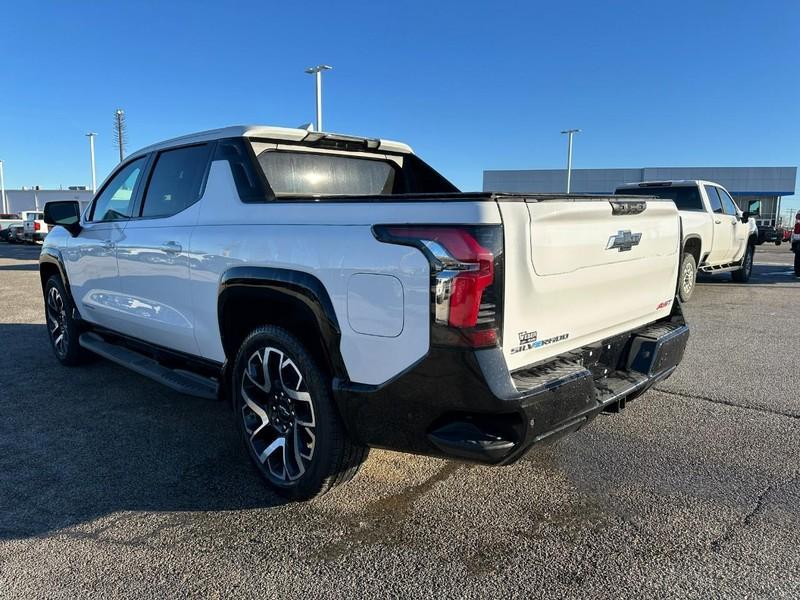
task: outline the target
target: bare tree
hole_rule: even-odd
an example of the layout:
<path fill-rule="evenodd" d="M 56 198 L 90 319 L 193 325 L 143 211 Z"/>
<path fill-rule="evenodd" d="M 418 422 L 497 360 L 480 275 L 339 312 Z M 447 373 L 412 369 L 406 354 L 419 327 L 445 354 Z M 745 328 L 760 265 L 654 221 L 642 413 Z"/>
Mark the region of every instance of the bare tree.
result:
<path fill-rule="evenodd" d="M 124 158 L 125 147 L 127 142 L 127 131 L 125 119 L 125 112 L 121 109 L 117 109 L 115 112 L 114 125 L 114 143 L 118 147 L 120 163 Z"/>

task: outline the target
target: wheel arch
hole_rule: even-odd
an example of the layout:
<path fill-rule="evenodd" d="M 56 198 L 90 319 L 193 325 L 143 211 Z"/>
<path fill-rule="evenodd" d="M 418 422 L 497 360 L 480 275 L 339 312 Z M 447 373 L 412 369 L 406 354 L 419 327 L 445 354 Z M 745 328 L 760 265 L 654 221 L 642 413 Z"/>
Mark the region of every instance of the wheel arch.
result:
<path fill-rule="evenodd" d="M 62 281 L 66 293 L 73 306 L 75 306 L 71 293 L 69 282 L 61 253 L 57 248 L 44 247 L 39 258 L 39 273 L 42 290 L 44 293 L 48 279 L 53 275 L 59 275 Z"/>
<path fill-rule="evenodd" d="M 228 367 L 232 368 L 239 347 L 247 335 L 256 327 L 269 324 L 284 327 L 299 338 L 319 362 L 320 366 L 333 377 L 347 379 L 347 372 L 340 350 L 341 330 L 329 294 L 320 280 L 311 274 L 295 270 L 267 267 L 240 266 L 231 268 L 222 275 L 218 296 L 218 320 L 221 340 Z"/>
<path fill-rule="evenodd" d="M 696 264 L 699 268 L 702 252 L 702 240 L 700 236 L 695 234 L 692 234 L 685 237 L 682 244 L 683 252 L 689 252 L 695 259 Z"/>

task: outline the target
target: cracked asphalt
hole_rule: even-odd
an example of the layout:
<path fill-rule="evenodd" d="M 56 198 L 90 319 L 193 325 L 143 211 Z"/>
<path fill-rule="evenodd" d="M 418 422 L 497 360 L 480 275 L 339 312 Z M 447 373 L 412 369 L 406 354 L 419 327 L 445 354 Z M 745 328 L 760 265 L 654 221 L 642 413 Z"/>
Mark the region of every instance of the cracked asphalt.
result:
<path fill-rule="evenodd" d="M 356 480 L 321 499 L 306 504 L 285 504 L 264 487 L 246 461 L 228 411 L 221 403 L 184 397 L 103 360 L 77 370 L 59 367 L 48 346 L 37 274 L 37 247 L 0 246 L 0 598 L 323 597 L 694 597 L 800 597 L 800 283 L 790 275 L 792 255 L 786 246 L 759 246 L 753 281 L 739 286 L 724 275 L 702 279 L 686 311 L 693 332 L 685 358 L 677 373 L 615 416 L 601 416 L 584 429 L 532 453 L 513 466 L 495 469 L 374 450 Z"/>

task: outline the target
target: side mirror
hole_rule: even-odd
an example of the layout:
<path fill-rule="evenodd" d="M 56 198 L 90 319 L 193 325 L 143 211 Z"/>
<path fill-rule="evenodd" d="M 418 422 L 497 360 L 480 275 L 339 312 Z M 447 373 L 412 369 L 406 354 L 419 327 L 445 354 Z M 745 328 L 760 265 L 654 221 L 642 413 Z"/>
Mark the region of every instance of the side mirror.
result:
<path fill-rule="evenodd" d="M 76 201 L 53 201 L 47 203 L 44 208 L 43 220 L 49 225 L 59 225 L 65 228 L 74 237 L 81 231 L 80 218 L 80 204 Z"/>
<path fill-rule="evenodd" d="M 754 216 L 748 211 L 746 211 L 742 213 L 741 219 L 742 223 L 747 223 L 751 216 Z"/>

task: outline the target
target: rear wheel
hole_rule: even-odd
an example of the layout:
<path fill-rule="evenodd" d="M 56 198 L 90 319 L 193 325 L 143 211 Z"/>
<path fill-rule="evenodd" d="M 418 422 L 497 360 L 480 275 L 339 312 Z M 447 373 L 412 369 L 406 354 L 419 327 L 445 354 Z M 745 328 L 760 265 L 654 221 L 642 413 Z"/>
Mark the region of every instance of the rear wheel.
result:
<path fill-rule="evenodd" d="M 752 272 L 755 248 L 753 244 L 748 244 L 748 246 L 742 261 L 742 266 L 739 270 L 732 272 L 732 277 L 735 282 L 742 283 L 746 283 L 749 279 Z"/>
<path fill-rule="evenodd" d="M 696 283 L 697 267 L 695 259 L 693 255 L 689 253 L 684 253 L 680 269 L 678 291 L 679 297 L 681 301 L 686 302 L 690 299 L 693 293 Z"/>
<path fill-rule="evenodd" d="M 318 366 L 313 356 L 298 339 L 282 328 L 275 326 L 264 326 L 253 331 L 242 344 L 236 358 L 233 377 L 237 423 L 249 456 L 262 477 L 280 494 L 295 500 L 306 500 L 325 493 L 334 487 L 351 479 L 367 456 L 368 449 L 352 442 L 347 435 L 332 401 L 329 379 Z"/>

